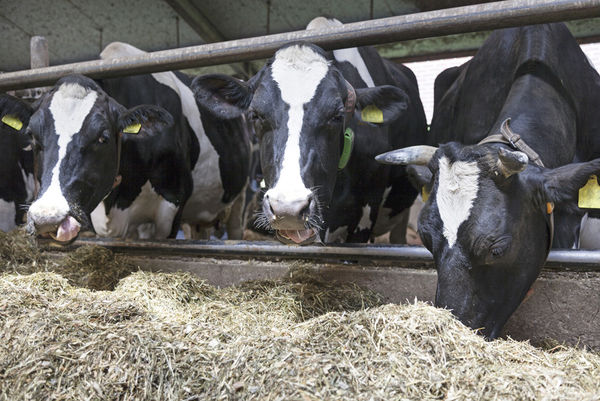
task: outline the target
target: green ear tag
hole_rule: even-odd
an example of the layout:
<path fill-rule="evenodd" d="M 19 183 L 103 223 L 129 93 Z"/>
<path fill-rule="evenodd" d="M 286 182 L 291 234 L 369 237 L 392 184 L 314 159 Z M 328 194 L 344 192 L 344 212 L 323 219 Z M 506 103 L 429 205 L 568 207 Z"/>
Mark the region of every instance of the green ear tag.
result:
<path fill-rule="evenodd" d="M 361 117 L 362 121 L 366 122 L 375 123 L 382 123 L 384 122 L 382 109 L 381 110 L 374 105 L 369 105 L 363 109 L 362 109 L 361 113 Z"/>
<path fill-rule="evenodd" d="M 12 115 L 6 115 L 4 116 L 3 116 L 1 121 L 5 124 L 9 126 L 18 131 L 22 128 L 23 124 L 21 120 L 16 117 Z"/>
<path fill-rule="evenodd" d="M 592 175 L 586 184 L 586 185 L 579 189 L 579 193 L 578 206 L 581 208 L 589 208 L 600 209 L 600 187 L 597 182 L 596 176 Z"/>
<path fill-rule="evenodd" d="M 346 166 L 350 158 L 352 152 L 354 139 L 354 131 L 350 128 L 346 128 L 344 135 L 344 141 L 343 150 L 338 163 L 338 169 L 341 170 Z"/>
<path fill-rule="evenodd" d="M 139 123 L 132 123 L 124 128 L 122 132 L 124 133 L 131 134 L 138 134 L 141 128 L 141 124 Z"/>

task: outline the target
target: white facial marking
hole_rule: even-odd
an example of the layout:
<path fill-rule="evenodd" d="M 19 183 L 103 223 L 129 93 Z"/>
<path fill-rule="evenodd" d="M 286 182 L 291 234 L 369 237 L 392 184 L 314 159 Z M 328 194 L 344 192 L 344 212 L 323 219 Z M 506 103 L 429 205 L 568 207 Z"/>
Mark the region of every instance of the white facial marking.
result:
<path fill-rule="evenodd" d="M 334 58 L 339 62 L 348 62 L 356 68 L 362 80 L 366 83 L 368 87 L 374 87 L 375 85 L 366 65 L 357 48 L 352 48 L 333 50 Z M 307 26 L 306 30 L 321 29 L 332 27 L 343 26 L 343 25 L 338 19 L 329 19 L 322 17 L 317 17 L 310 22 Z"/>
<path fill-rule="evenodd" d="M 60 166 L 66 154 L 68 146 L 74 135 L 79 132 L 85 119 L 91 110 L 97 98 L 97 92 L 83 87 L 77 84 L 65 83 L 60 86 L 53 96 L 49 109 L 54 121 L 55 130 L 58 138 L 58 159 L 51 173 L 51 183 L 41 197 L 31 205 L 29 212 L 34 220 L 60 218 L 66 216 L 69 211 L 69 206 L 60 187 L 59 176 Z"/>
<path fill-rule="evenodd" d="M 437 190 L 436 200 L 438 207 L 439 213 L 443 223 L 443 233 L 447 240 L 450 248 L 456 243 L 458 230 L 461 224 L 468 219 L 473 202 L 477 195 L 479 184 L 479 176 L 480 170 L 475 162 L 464 162 L 460 161 L 450 164 L 446 157 L 442 156 L 439 161 L 439 182 Z"/>
<path fill-rule="evenodd" d="M 282 99 L 289 107 L 287 122 L 288 136 L 284 151 L 279 177 L 275 185 L 266 193 L 270 198 L 277 199 L 283 203 L 306 199 L 311 193 L 310 189 L 306 188 L 302 180 L 300 161 L 301 154 L 300 149 L 300 136 L 303 124 L 304 110 L 303 106 L 313 98 L 319 84 L 326 74 L 329 68 L 328 61 L 309 47 L 298 45 L 285 48 L 277 52 L 272 67 L 272 75 L 280 90 Z"/>
<path fill-rule="evenodd" d="M 358 232 L 365 229 L 370 229 L 372 225 L 372 222 L 370 216 L 371 212 L 371 208 L 368 204 L 364 206 L 363 205 L 361 218 L 354 232 Z"/>

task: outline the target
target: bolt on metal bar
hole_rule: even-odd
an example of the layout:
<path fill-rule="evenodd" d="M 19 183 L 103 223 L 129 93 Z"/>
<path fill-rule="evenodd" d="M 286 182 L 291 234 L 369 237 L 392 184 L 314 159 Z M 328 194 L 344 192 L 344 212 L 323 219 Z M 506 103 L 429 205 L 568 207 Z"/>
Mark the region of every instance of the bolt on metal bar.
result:
<path fill-rule="evenodd" d="M 0 91 L 50 85 L 63 76 L 71 74 L 83 74 L 93 78 L 106 78 L 237 62 L 269 57 L 283 45 L 298 41 L 309 41 L 328 50 L 342 48 L 386 43 L 423 38 L 533 24 L 573 20 L 600 16 L 600 0 L 508 0 L 501 1 L 358 22 L 320 30 L 298 31 L 154 52 L 134 57 L 111 60 L 97 60 L 0 74 Z"/>

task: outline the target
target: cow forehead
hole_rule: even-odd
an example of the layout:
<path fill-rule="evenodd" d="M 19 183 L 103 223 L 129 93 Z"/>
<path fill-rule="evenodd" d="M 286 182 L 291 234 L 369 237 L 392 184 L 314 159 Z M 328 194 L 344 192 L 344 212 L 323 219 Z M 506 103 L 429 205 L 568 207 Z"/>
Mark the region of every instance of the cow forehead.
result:
<path fill-rule="evenodd" d="M 304 112 L 304 105 L 312 100 L 320 83 L 326 75 L 329 69 L 329 63 L 324 57 L 308 46 L 294 45 L 282 49 L 277 52 L 271 67 L 272 77 L 279 87 L 282 101 L 288 105 L 286 122 L 287 139 L 284 147 L 280 166 L 275 166 L 279 171 L 279 176 L 275 184 L 268 192 L 269 197 L 289 200 L 294 199 L 306 199 L 312 191 L 305 186 L 302 176 L 300 136 L 303 128 Z"/>
<path fill-rule="evenodd" d="M 308 102 L 313 98 L 319 84 L 326 75 L 329 69 L 329 63 L 325 58 L 310 47 L 299 45 L 293 45 L 280 50 L 276 54 L 271 67 L 272 77 L 279 87 L 283 101 L 291 105 L 300 105 Z"/>
<path fill-rule="evenodd" d="M 448 242 L 449 247 L 452 248 L 456 242 L 460 225 L 468 219 L 479 189 L 480 169 L 475 161 L 471 162 L 457 161 L 451 163 L 445 155 L 439 158 L 438 189 L 437 187 L 436 201 L 440 217 L 443 223 L 443 233 Z"/>
<path fill-rule="evenodd" d="M 54 121 L 55 129 L 56 133 L 59 137 L 59 142 L 62 140 L 68 142 L 81 128 L 85 119 L 89 114 L 97 99 L 98 93 L 90 88 L 86 88 L 76 83 L 63 83 L 53 95 L 49 108 Z"/>

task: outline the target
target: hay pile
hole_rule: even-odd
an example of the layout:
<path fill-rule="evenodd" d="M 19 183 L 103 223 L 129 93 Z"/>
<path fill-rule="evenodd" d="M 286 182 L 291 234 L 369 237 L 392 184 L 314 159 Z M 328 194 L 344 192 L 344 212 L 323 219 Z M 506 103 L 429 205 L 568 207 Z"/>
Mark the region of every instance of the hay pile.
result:
<path fill-rule="evenodd" d="M 217 289 L 190 275 L 136 272 L 122 279 L 113 291 L 92 291 L 72 286 L 66 278 L 54 273 L 43 272 L 26 275 L 7 273 L 0 275 L 0 399 L 16 400 L 35 399 L 64 400 L 95 399 L 189 400 L 218 399 L 295 400 L 484 399 L 600 399 L 600 355 L 561 346 L 549 353 L 515 341 L 486 342 L 454 319 L 449 312 L 418 303 L 407 305 L 380 305 L 379 297 L 354 286 L 325 283 L 301 272 L 281 282 L 251 282 L 235 288 Z"/>
<path fill-rule="evenodd" d="M 108 249 L 93 245 L 83 246 L 59 259 L 45 257 L 40 251 L 34 238 L 26 233 L 24 229 L 17 229 L 7 233 L 0 231 L 0 273 L 10 273 L 29 274 L 42 271 L 57 273 L 66 278 L 71 285 L 97 290 L 112 290 L 122 278 L 135 271 L 139 268 L 125 258 L 114 254 Z"/>

